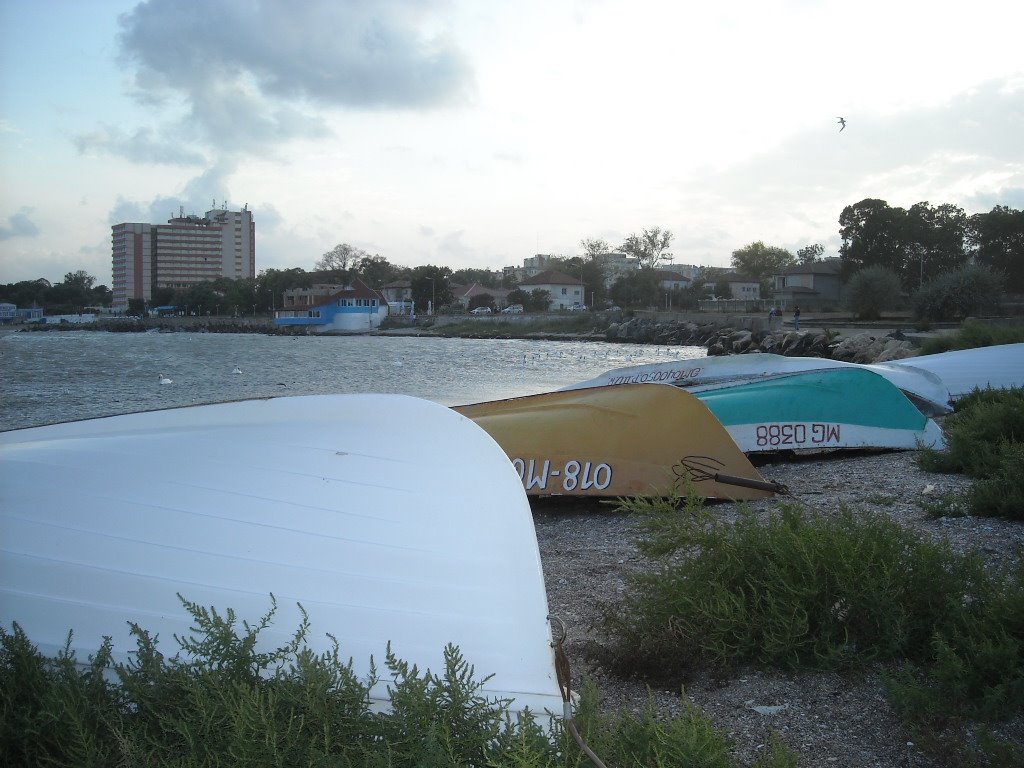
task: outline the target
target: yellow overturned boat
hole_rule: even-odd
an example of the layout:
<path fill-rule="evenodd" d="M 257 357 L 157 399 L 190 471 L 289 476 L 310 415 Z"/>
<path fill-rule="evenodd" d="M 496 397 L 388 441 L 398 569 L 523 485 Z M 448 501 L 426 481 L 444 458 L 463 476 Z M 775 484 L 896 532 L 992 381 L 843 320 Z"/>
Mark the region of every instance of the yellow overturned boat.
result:
<path fill-rule="evenodd" d="M 561 495 L 606 497 L 661 496 L 669 494 L 675 485 L 685 493 L 684 481 L 692 482 L 698 494 L 708 498 L 747 500 L 767 497 L 782 488 L 763 479 L 719 421 L 703 403 L 688 392 L 669 385 L 633 384 L 561 391 L 455 407 L 458 412 L 471 419 L 492 436 L 510 458 L 529 496 Z"/>

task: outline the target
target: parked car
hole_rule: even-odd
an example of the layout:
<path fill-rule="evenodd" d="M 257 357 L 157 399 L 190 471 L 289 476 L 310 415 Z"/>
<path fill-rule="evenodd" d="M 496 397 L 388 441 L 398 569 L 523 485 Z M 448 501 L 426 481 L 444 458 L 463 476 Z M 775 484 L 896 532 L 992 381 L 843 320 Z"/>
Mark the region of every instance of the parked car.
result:
<path fill-rule="evenodd" d="M 582 304 L 575 304 L 569 308 L 569 312 L 583 312 L 588 311 L 587 306 Z"/>
<path fill-rule="evenodd" d="M 513 304 L 508 306 L 501 310 L 502 313 L 509 314 L 518 314 L 523 313 L 524 309 L 522 304 Z"/>
<path fill-rule="evenodd" d="M 492 310 L 489 306 L 481 306 L 471 310 L 471 313 L 479 315 L 484 314 L 491 314 Z"/>

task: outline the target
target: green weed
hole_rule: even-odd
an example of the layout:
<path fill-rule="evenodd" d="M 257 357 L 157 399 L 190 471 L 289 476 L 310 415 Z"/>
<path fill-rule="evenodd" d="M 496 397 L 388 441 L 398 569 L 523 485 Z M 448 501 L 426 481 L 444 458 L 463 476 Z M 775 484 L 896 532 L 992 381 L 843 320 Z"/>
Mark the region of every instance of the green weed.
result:
<path fill-rule="evenodd" d="M 954 472 L 966 474 L 976 480 L 967 497 L 967 505 L 971 514 L 1024 519 L 1024 486 L 1020 482 L 1024 466 L 1024 388 L 977 390 L 961 399 L 954 414 L 946 418 L 944 428 L 947 438 L 947 448 L 942 451 L 923 449 L 918 454 L 918 463 L 924 470 L 947 473 Z"/>
<path fill-rule="evenodd" d="M 968 503 L 964 494 L 950 491 L 935 495 L 922 495 L 918 500 L 918 506 L 927 517 L 934 519 L 949 517 L 965 517 L 968 513 Z"/>
<path fill-rule="evenodd" d="M 922 343 L 921 354 L 933 354 L 946 351 L 1024 342 L 1024 326 L 1013 326 L 1007 327 L 990 325 L 977 321 L 969 321 L 964 323 L 956 333 L 929 338 Z"/>
<path fill-rule="evenodd" d="M 327 652 L 315 655 L 304 644 L 310 626 L 305 616 L 290 641 L 273 651 L 257 652 L 259 634 L 272 622 L 277 603 L 254 625 L 239 621 L 230 609 L 224 613 L 182 600 L 195 621 L 191 636 L 175 638 L 183 652 L 169 659 L 161 655 L 148 631 L 133 626 L 137 649 L 130 664 L 112 664 L 109 640 L 82 666 L 68 650 L 52 659 L 42 657 L 18 625 L 0 631 L 0 765 L 189 767 L 222 765 L 319 766 L 338 768 L 557 768 L 580 768 L 591 764 L 560 723 L 543 718 L 544 725 L 528 713 L 512 718 L 505 701 L 485 698 L 474 669 L 452 645 L 445 649 L 443 672 L 421 672 L 386 649 L 383 667 L 361 680 L 341 657 L 337 643 Z M 611 765 L 668 768 L 685 765 L 732 766 L 729 740 L 686 700 L 682 717 L 661 718 L 651 705 L 639 714 L 605 715 L 596 685 L 584 683 L 575 720 L 591 747 Z M 779 740 L 758 765 L 767 768 L 791 766 L 792 752 Z M 370 708 L 370 689 L 384 680 L 391 705 L 383 714 Z"/>

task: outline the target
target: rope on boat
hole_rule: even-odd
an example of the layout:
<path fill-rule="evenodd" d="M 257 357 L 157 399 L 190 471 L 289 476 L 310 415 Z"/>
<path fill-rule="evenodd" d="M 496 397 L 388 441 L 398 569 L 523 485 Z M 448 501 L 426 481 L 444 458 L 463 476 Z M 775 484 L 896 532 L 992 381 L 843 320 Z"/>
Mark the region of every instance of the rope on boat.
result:
<path fill-rule="evenodd" d="M 718 460 L 711 457 L 691 455 L 684 457 L 673 467 L 673 471 L 677 477 L 695 482 L 702 482 L 710 480 L 718 483 L 767 491 L 782 495 L 789 494 L 789 489 L 784 485 L 780 483 L 735 476 L 719 472 L 718 468 L 723 465 Z"/>
<path fill-rule="evenodd" d="M 578 745 L 597 768 L 608 768 L 605 764 L 591 749 L 585 742 L 579 732 L 572 714 L 571 697 L 571 678 L 569 661 L 563 645 L 566 637 L 566 632 L 564 624 L 558 617 L 549 616 L 549 621 L 558 629 L 558 635 L 552 644 L 555 651 L 555 668 L 557 681 L 563 701 L 563 718 L 569 731 Z"/>

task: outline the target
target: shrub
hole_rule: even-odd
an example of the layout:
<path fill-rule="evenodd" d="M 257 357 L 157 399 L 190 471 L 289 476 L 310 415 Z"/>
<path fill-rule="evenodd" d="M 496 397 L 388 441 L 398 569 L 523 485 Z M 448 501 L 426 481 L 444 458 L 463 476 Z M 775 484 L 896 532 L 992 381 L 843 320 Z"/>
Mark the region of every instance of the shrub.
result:
<path fill-rule="evenodd" d="M 921 354 L 932 354 L 957 349 L 967 349 L 988 346 L 1024 342 L 1024 327 L 1008 327 L 994 326 L 978 321 L 966 321 L 956 333 L 927 339 L 922 345 Z"/>
<path fill-rule="evenodd" d="M 846 304 L 848 309 L 860 319 L 867 320 L 877 320 L 883 310 L 893 309 L 897 307 L 901 299 L 901 290 L 900 277 L 893 271 L 883 266 L 872 266 L 858 271 L 851 278 L 846 288 Z"/>
<path fill-rule="evenodd" d="M 911 297 L 915 317 L 921 320 L 932 321 L 962 319 L 981 312 L 998 308 L 1004 279 L 1001 274 L 981 265 L 968 265 L 958 270 L 944 274 L 925 284 Z"/>
<path fill-rule="evenodd" d="M 967 495 L 967 504 L 970 514 L 1000 516 L 1024 519 L 1024 487 L 1020 482 L 1024 467 L 1024 389 L 977 390 L 959 400 L 956 413 L 947 418 L 944 427 L 947 439 L 946 450 L 922 449 L 916 458 L 920 466 L 928 471 L 964 473 L 976 480 Z"/>
<path fill-rule="evenodd" d="M 669 511 L 658 501 L 642 519 L 641 550 L 664 561 L 660 571 L 633 576 L 625 605 L 604 605 L 602 624 L 614 641 L 606 660 L 623 670 L 677 680 L 701 663 L 726 669 L 741 661 L 790 667 L 845 668 L 877 659 L 928 658 L 933 629 L 962 610 L 964 595 L 979 596 L 988 584 L 979 557 L 954 555 L 946 545 L 920 540 L 884 516 L 847 511 L 828 516 L 789 506 L 763 524 L 750 512 L 742 512 L 735 524 L 728 524 L 707 513 L 693 497 L 682 511 Z"/>
<path fill-rule="evenodd" d="M 993 583 L 982 610 L 970 609 L 961 613 L 955 621 L 935 630 L 932 640 L 932 655 L 927 666 L 908 664 L 895 674 L 885 676 L 884 681 L 893 707 L 906 718 L 918 723 L 933 723 L 952 716 L 989 720 L 1005 719 L 1020 711 L 1024 700 L 1024 563 L 1018 567 L 1014 577 Z"/>
<path fill-rule="evenodd" d="M 387 649 L 380 677 L 374 668 L 366 680 L 357 679 L 350 662 L 342 662 L 338 647 L 317 656 L 303 645 L 309 627 L 305 617 L 289 642 L 271 652 L 256 652 L 258 634 L 270 624 L 276 604 L 254 625 L 240 624 L 231 609 L 224 614 L 183 600 L 196 623 L 191 637 L 176 638 L 185 656 L 161 657 L 149 633 L 133 626 L 138 651 L 129 665 L 112 664 L 108 641 L 83 669 L 68 650 L 54 659 L 43 658 L 16 623 L 10 633 L 0 627 L 0 765 L 102 766 L 115 765 L 175 766 L 238 765 L 328 765 L 343 768 L 453 768 L 471 765 L 495 768 L 580 768 L 591 763 L 556 720 L 543 729 L 529 713 L 512 719 L 505 701 L 485 699 L 473 668 L 452 645 L 444 650 L 445 670 L 439 674 L 420 672 Z M 610 764 L 672 768 L 683 765 L 732 766 L 729 741 L 685 698 L 681 717 L 660 717 L 652 705 L 637 714 L 605 715 L 597 687 L 585 680 L 575 719 L 586 742 Z M 795 765 L 795 754 L 774 735 L 759 768 L 786 768 Z M 383 714 L 370 710 L 370 688 L 380 679 L 388 680 L 390 710 Z"/>

